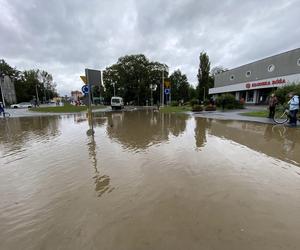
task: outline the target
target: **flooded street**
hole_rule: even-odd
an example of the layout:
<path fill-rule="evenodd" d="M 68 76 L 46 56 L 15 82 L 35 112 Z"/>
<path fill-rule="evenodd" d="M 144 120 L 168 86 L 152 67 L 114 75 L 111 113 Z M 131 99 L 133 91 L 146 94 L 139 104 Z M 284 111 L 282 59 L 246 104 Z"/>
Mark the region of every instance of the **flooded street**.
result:
<path fill-rule="evenodd" d="M 300 249 L 300 130 L 277 126 L 244 122 L 207 119 L 178 114 L 166 114 L 149 111 L 99 113 L 95 119 L 95 136 L 87 136 L 88 123 L 83 115 L 0 119 L 0 249 L 122 249 L 126 250 L 157 249 Z"/>

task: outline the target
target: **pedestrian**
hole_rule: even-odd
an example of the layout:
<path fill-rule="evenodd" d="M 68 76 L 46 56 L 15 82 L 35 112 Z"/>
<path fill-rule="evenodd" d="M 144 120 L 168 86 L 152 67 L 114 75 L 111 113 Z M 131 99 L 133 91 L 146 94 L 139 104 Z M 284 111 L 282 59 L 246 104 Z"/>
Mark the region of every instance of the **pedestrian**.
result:
<path fill-rule="evenodd" d="M 269 114 L 268 118 L 274 119 L 272 118 L 274 118 L 276 105 L 278 104 L 278 100 L 275 94 L 273 92 L 269 99 Z"/>
<path fill-rule="evenodd" d="M 290 99 L 288 103 L 289 105 L 290 119 L 289 124 L 292 126 L 296 126 L 297 124 L 297 115 L 299 108 L 299 96 L 298 96 L 293 93 L 289 93 L 289 97 Z"/>

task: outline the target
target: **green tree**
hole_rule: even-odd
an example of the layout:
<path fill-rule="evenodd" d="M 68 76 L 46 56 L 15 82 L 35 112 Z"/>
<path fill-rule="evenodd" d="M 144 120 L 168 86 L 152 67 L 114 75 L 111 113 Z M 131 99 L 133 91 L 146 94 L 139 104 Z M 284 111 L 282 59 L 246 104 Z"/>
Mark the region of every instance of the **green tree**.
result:
<path fill-rule="evenodd" d="M 17 73 L 18 75 L 18 71 L 14 68 L 13 68 L 7 63 L 6 63 L 4 59 L 0 59 L 0 74 L 10 76 L 8 77 L 12 77 L 16 76 Z"/>
<path fill-rule="evenodd" d="M 228 69 L 222 66 L 216 66 L 212 68 L 210 74 L 213 78 L 214 77 L 219 74 L 228 70 Z"/>
<path fill-rule="evenodd" d="M 13 80 L 15 84 L 16 96 L 18 102 L 29 101 L 36 97 L 36 89 L 37 89 L 40 100 L 42 97 L 47 95 L 47 99 L 51 99 L 55 96 L 57 96 L 56 85 L 53 81 L 52 75 L 47 72 L 43 70 L 26 70 L 22 72 L 12 67 L 8 64 L 2 58 L 0 61 L 0 74 L 9 76 Z"/>
<path fill-rule="evenodd" d="M 186 75 L 181 73 L 182 72 L 178 69 L 171 74 L 169 78 L 171 82 L 171 88 L 172 100 L 177 100 L 175 101 L 184 100 L 184 102 L 185 102 L 189 100 L 189 84 Z"/>
<path fill-rule="evenodd" d="M 56 85 L 53 81 L 53 78 L 51 74 L 44 70 L 37 70 L 36 72 L 38 77 L 38 81 L 41 83 L 43 92 L 43 98 L 44 102 L 47 101 L 55 96 L 56 96 Z"/>
<path fill-rule="evenodd" d="M 150 94 L 151 96 L 150 84 L 157 84 L 158 86 L 157 90 L 153 93 L 154 101 L 155 103 L 160 97 L 160 88 L 162 76 L 162 70 L 164 70 L 165 77 L 167 77 L 167 66 L 163 64 L 156 62 L 152 62 L 143 55 L 140 54 L 136 55 L 127 55 L 118 59 L 117 63 L 116 63 L 111 66 L 106 68 L 103 73 L 103 79 L 105 91 L 104 96 L 107 103 L 114 94 L 114 89 L 116 95 L 123 97 L 125 103 L 131 102 L 137 105 L 145 105 L 147 99 L 150 103 Z"/>
<path fill-rule="evenodd" d="M 196 99 L 197 99 L 197 91 L 195 87 L 193 85 L 189 85 L 189 90 L 188 88 L 189 96 L 189 100 Z"/>
<path fill-rule="evenodd" d="M 198 96 L 199 99 L 204 101 L 204 96 L 207 97 L 208 95 L 208 90 L 213 84 L 213 79 L 210 79 L 210 64 L 209 57 L 205 52 L 201 52 L 199 58 L 200 62 L 197 76 L 198 80 L 197 90 Z"/>

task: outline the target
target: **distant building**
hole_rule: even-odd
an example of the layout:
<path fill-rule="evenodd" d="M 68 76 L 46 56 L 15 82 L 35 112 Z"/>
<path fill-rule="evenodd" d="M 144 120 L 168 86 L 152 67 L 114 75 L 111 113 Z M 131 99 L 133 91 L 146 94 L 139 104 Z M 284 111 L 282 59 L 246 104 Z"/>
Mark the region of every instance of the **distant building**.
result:
<path fill-rule="evenodd" d="M 3 97 L 6 105 L 16 103 L 16 95 L 14 82 L 11 80 L 9 76 L 3 76 L 5 77 L 0 77 L 0 84 L 1 100 L 1 102 Z"/>
<path fill-rule="evenodd" d="M 224 93 L 230 93 L 234 94 L 237 100 L 243 98 L 247 104 L 265 104 L 270 93 L 279 87 L 284 86 L 290 83 L 300 83 L 300 48 L 269 57 L 220 73 L 215 76 L 215 81 L 214 88 L 209 89 L 209 94 L 216 95 Z"/>
<path fill-rule="evenodd" d="M 83 98 L 83 95 L 81 91 L 79 91 L 75 90 L 77 91 L 72 91 L 71 94 L 71 100 L 74 101 L 78 101 L 82 96 Z"/>

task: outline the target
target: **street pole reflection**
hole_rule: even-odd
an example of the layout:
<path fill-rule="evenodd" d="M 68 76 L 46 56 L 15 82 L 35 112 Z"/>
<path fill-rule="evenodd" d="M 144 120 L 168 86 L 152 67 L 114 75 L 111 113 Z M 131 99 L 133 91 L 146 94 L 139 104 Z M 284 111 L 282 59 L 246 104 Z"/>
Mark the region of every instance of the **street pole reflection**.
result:
<path fill-rule="evenodd" d="M 110 192 L 115 188 L 111 188 L 110 185 L 110 177 L 107 175 L 101 175 L 99 170 L 98 169 L 98 165 L 96 149 L 96 142 L 94 137 L 94 133 L 87 137 L 89 141 L 87 145 L 88 145 L 89 155 L 92 165 L 94 169 L 95 173 L 94 177 L 93 177 L 95 185 L 95 190 L 98 194 L 98 197 L 100 197 L 106 192 Z"/>

